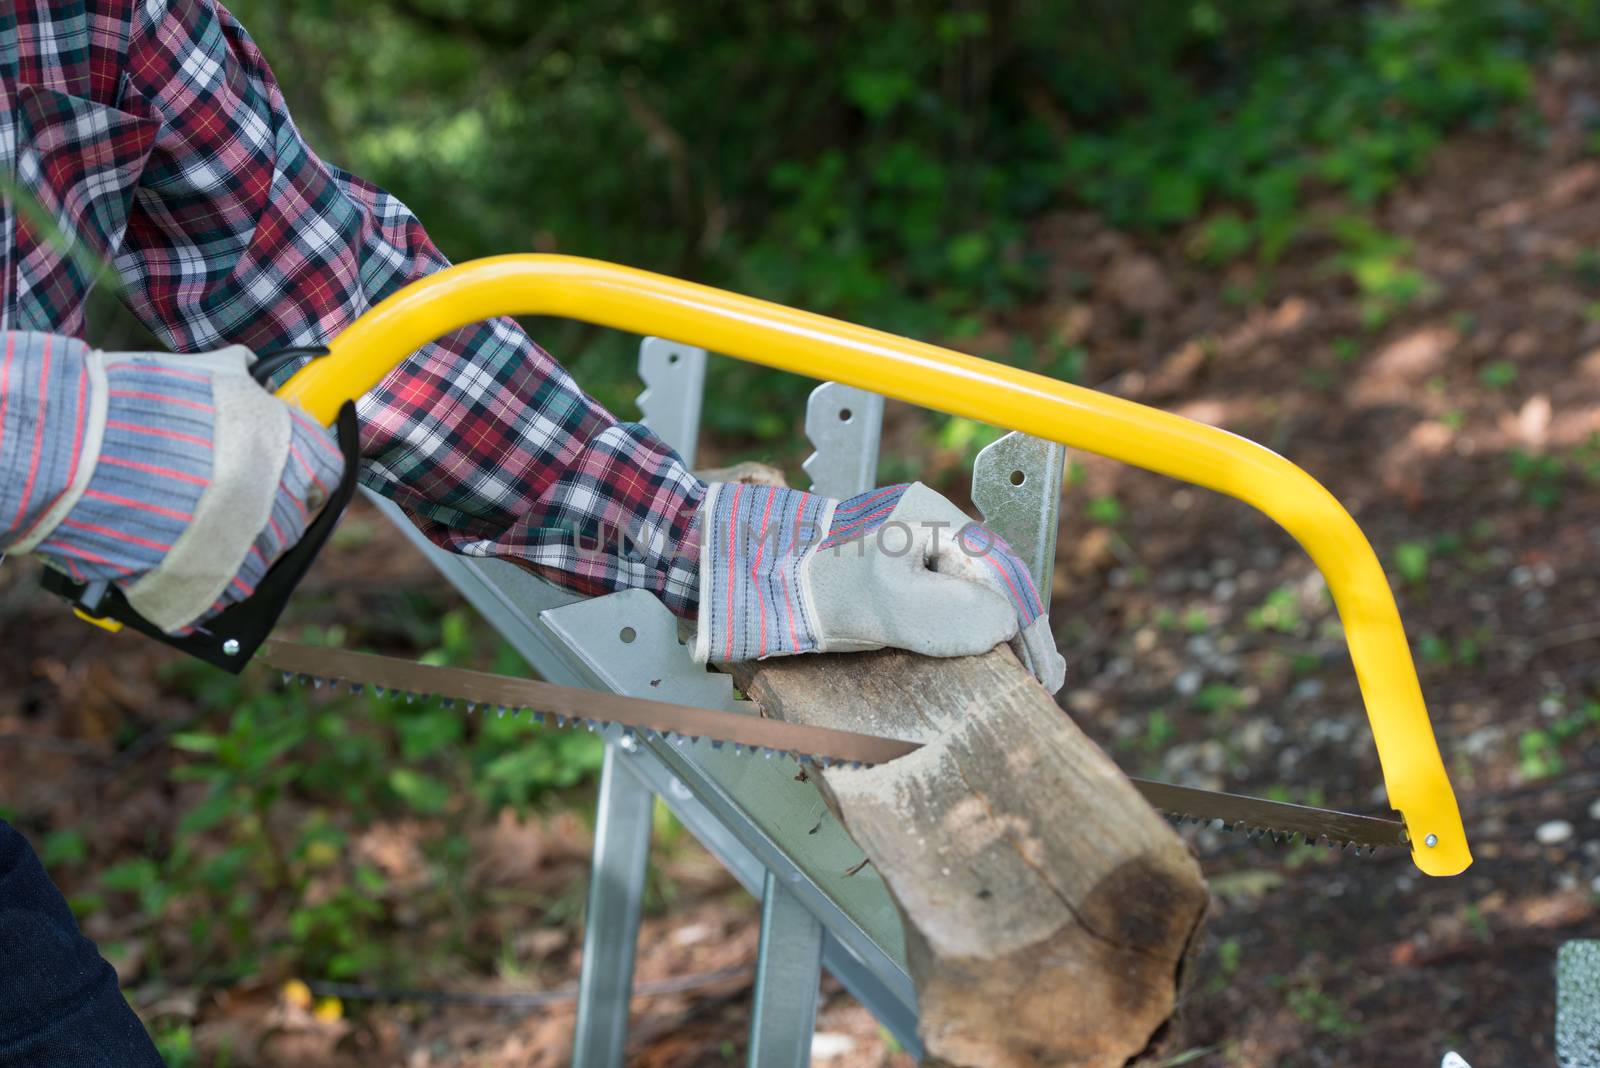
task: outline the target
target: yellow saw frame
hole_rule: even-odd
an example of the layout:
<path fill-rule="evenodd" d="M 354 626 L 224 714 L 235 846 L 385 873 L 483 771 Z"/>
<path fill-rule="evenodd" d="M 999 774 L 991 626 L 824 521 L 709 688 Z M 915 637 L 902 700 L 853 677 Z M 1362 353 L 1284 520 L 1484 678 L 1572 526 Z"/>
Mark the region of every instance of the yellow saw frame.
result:
<path fill-rule="evenodd" d="M 411 283 L 362 315 L 329 344 L 329 354 L 298 371 L 279 392 L 328 425 L 342 404 L 365 394 L 416 349 L 464 325 L 503 315 L 550 315 L 663 338 L 817 379 L 830 380 L 1105 456 L 1238 498 L 1272 518 L 1300 543 L 1324 576 L 1338 610 L 1377 748 L 1390 801 L 1406 823 L 1415 865 L 1430 876 L 1457 875 L 1472 859 L 1452 788 L 1439 752 L 1395 601 L 1377 556 L 1352 517 L 1324 487 L 1302 469 L 1270 450 L 1235 434 L 1144 405 L 922 342 L 662 275 L 588 259 L 556 255 L 518 254 L 469 261 Z"/>

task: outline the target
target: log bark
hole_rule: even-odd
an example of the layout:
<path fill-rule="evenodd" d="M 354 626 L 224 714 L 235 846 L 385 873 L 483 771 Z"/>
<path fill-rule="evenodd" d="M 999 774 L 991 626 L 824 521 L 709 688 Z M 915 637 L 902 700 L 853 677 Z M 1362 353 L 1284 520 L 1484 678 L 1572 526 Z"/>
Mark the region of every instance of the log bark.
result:
<path fill-rule="evenodd" d="M 767 714 L 782 719 L 924 741 L 914 754 L 875 768 L 821 772 L 812 778 L 886 881 L 903 915 L 910 969 L 920 997 L 920 1034 L 933 1061 L 963 1068 L 1035 1068 L 1041 1066 L 1120 1067 L 1143 1053 L 1174 1012 L 1186 954 L 1207 908 L 1207 891 L 1193 855 L 1103 752 L 1079 730 L 1004 646 L 982 656 L 940 661 L 896 651 L 772 660 L 736 666 L 734 677 Z"/>

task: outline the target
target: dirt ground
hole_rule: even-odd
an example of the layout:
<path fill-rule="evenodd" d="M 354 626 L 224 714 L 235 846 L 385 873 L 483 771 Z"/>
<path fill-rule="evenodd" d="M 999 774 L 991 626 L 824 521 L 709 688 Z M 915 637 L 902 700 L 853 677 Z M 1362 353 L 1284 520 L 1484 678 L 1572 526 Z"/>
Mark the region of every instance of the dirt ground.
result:
<path fill-rule="evenodd" d="M 1277 449 L 1317 477 L 1352 511 L 1390 570 L 1476 859 L 1458 879 L 1420 877 L 1401 851 L 1360 859 L 1191 832 L 1215 894 L 1206 942 L 1164 1057 L 1171 1063 L 1244 1066 L 1431 1066 L 1452 1048 L 1476 1068 L 1552 1062 L 1555 950 L 1563 941 L 1600 933 L 1600 226 L 1600 158 L 1589 148 L 1600 72 L 1570 57 L 1554 64 L 1539 89 L 1542 133 L 1515 122 L 1457 137 L 1377 213 L 1428 285 L 1375 329 L 1331 242 L 1303 241 L 1274 269 L 1203 267 L 1185 254 L 1186 236 L 1142 242 L 1071 211 L 1040 221 L 1036 242 L 1049 253 L 1049 294 L 973 347 L 1021 330 L 1085 347 L 1089 384 L 1236 431 Z M 1383 809 L 1380 773 L 1348 658 L 1319 575 L 1288 537 L 1244 505 L 1081 455 L 1063 514 L 1053 615 L 1070 670 L 1062 704 L 1132 773 L 1365 811 Z M 55 827 L 82 827 L 99 869 L 138 852 L 141 827 L 174 825 L 183 815 L 165 738 L 192 710 L 163 687 L 164 653 L 129 639 L 107 641 L 34 593 L 29 566 L 0 567 L 0 806 L 36 841 Z M 119 960 L 140 1011 L 190 1021 L 201 1064 L 223 1043 L 241 1051 L 230 1063 L 537 1068 L 565 1064 L 573 1021 L 570 1000 L 532 1011 L 457 1004 L 347 1002 L 335 1019 L 274 976 L 247 986 L 142 982 L 136 962 Z M 741 1061 L 757 929 L 753 906 L 703 853 L 686 843 L 662 863 L 674 895 L 648 919 L 638 969 L 642 982 L 701 976 L 697 988 L 637 999 L 630 1064 L 661 1068 Z M 511 866 L 498 876 L 581 890 L 588 826 L 561 812 L 519 821 L 506 813 L 473 837 L 473 849 Z M 460 976 L 453 989 L 481 993 L 563 989 L 578 975 L 578 924 L 519 928 L 516 912 L 481 920 L 505 932 L 507 956 L 531 964 L 519 984 L 501 972 Z M 450 601 L 423 561 L 396 539 L 321 560 L 311 580 L 354 616 L 384 587 L 408 583 Z M 836 1068 L 907 1065 L 869 1016 L 829 981 L 814 1063 Z M 131 907 L 92 917 L 91 935 L 136 945 Z M 404 824 L 365 827 L 363 849 L 404 851 Z M 885 448 L 911 441 L 913 420 L 893 411 Z"/>

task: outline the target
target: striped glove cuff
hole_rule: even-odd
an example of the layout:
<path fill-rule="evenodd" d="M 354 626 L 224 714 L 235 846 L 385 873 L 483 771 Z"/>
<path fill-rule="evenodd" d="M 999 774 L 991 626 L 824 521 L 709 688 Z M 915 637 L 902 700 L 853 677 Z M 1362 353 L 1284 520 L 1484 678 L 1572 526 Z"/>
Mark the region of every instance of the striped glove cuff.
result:
<path fill-rule="evenodd" d="M 188 356 L 100 352 L 74 339 L 38 333 L 10 333 L 0 364 L 0 469 L 18 476 L 0 479 L 0 547 L 13 552 L 34 552 L 80 581 L 113 580 L 139 612 L 162 629 L 176 632 L 246 596 L 282 553 L 295 543 L 342 474 L 343 461 L 329 432 L 256 385 L 246 371 L 250 353 L 241 347 Z"/>

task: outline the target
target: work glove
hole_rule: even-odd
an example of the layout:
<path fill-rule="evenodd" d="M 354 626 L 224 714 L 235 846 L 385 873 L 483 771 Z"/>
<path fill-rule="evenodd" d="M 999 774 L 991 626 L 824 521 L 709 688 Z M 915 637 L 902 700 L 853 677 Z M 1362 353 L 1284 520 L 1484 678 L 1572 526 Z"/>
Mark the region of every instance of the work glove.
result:
<path fill-rule="evenodd" d="M 246 371 L 252 354 L 242 346 L 183 356 L 91 350 L 83 342 L 55 334 L 6 333 L 0 374 L 0 550 L 34 554 L 81 582 L 108 580 L 120 588 L 133 608 L 166 633 L 181 633 L 250 593 L 272 564 L 297 541 L 342 476 L 343 458 L 329 430 L 259 386 Z"/>
<path fill-rule="evenodd" d="M 1050 693 L 1059 690 L 1066 670 L 1050 629 L 1046 606 L 1022 560 L 997 536 L 922 483 L 886 486 L 841 502 L 792 489 L 712 482 L 699 512 L 699 607 L 694 656 L 700 662 L 730 662 L 807 652 L 855 651 L 894 647 L 934 656 L 978 655 L 1005 641 Z"/>

